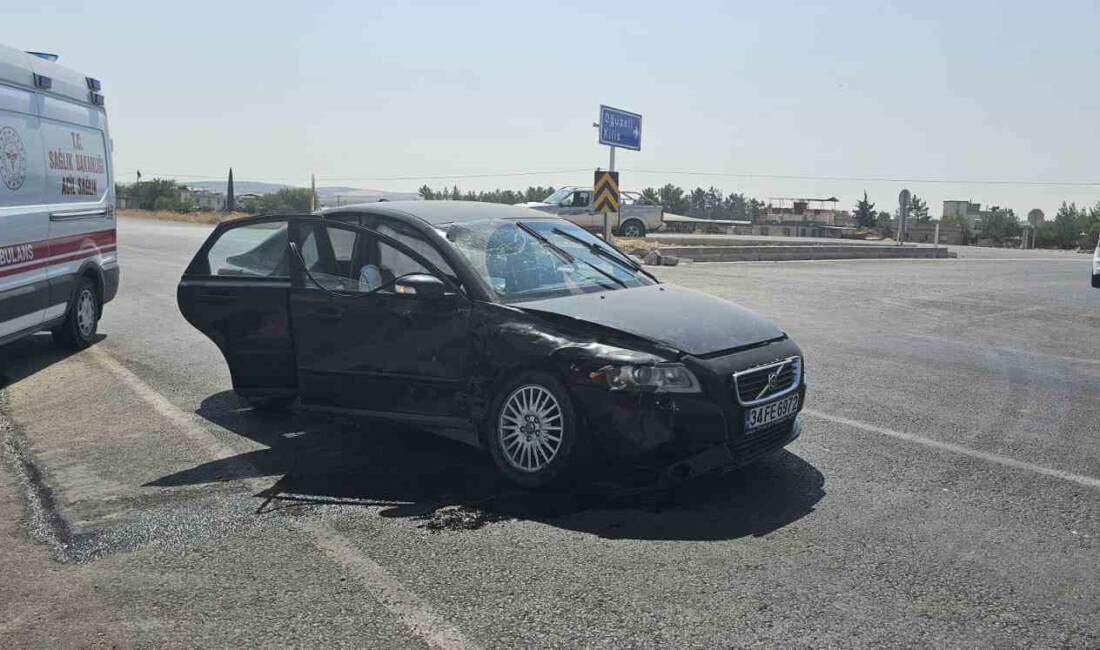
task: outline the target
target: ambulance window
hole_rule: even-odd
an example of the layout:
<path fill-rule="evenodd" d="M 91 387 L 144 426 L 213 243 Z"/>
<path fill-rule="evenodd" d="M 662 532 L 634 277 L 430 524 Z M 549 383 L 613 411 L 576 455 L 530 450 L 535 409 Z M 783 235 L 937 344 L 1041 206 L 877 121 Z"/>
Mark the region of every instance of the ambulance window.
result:
<path fill-rule="evenodd" d="M 272 221 L 241 226 L 226 230 L 213 244 L 208 251 L 207 260 L 210 275 L 229 276 L 271 277 L 284 278 L 289 277 L 289 268 L 287 254 L 288 246 L 287 221 Z"/>

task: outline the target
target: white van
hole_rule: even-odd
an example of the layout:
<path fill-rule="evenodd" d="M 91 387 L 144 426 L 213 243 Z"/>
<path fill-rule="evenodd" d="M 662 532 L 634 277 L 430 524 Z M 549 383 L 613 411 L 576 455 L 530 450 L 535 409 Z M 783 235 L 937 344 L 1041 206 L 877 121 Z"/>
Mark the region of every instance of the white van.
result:
<path fill-rule="evenodd" d="M 53 55 L 27 53 L 0 45 L 0 344 L 46 329 L 51 330 L 58 344 L 79 350 L 93 341 L 103 304 L 115 297 L 119 281 L 111 144 L 99 81 L 58 65 Z"/>

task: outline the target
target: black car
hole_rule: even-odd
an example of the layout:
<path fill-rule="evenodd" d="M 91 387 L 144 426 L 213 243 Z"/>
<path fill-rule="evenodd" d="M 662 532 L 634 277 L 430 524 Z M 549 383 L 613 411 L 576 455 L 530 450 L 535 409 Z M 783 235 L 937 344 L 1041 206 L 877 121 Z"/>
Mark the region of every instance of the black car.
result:
<path fill-rule="evenodd" d="M 299 399 L 302 408 L 406 421 L 488 450 L 502 473 L 520 485 L 537 487 L 560 481 L 583 467 L 590 454 L 669 459 L 668 476 L 687 476 L 721 466 L 741 465 L 782 447 L 800 435 L 798 415 L 806 392 L 800 347 L 779 328 L 742 307 L 710 295 L 659 282 L 629 256 L 567 221 L 525 208 L 472 202 L 421 201 L 380 203 L 331 210 L 318 215 L 262 216 L 223 223 L 216 228 L 187 268 L 178 288 L 178 305 L 186 319 L 214 341 L 227 359 L 235 391 L 259 407 L 279 407 Z"/>

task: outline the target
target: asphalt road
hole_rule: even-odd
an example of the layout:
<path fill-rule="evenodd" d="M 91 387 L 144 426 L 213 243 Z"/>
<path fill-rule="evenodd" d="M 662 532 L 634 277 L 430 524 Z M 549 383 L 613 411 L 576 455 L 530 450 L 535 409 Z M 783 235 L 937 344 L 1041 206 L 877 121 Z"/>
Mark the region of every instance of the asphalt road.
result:
<path fill-rule="evenodd" d="M 5 459 L 0 485 L 0 646 L 59 645 L 461 647 L 1024 646 L 1098 647 L 1100 638 L 1100 291 L 1089 288 L 1087 255 L 963 249 L 959 259 L 710 264 L 661 269 L 665 279 L 735 300 L 777 321 L 801 343 L 807 358 L 810 387 L 803 437 L 778 456 L 742 471 L 707 477 L 668 493 L 531 496 L 502 485 L 477 451 L 412 430 L 301 414 L 266 416 L 253 412 L 232 395 L 225 365 L 216 348 L 181 319 L 175 305 L 175 282 L 208 230 L 195 226 L 124 220 L 119 229 L 122 290 L 101 321 L 101 340 L 87 352 L 65 357 L 43 335 L 0 349 L 0 431 Z"/>

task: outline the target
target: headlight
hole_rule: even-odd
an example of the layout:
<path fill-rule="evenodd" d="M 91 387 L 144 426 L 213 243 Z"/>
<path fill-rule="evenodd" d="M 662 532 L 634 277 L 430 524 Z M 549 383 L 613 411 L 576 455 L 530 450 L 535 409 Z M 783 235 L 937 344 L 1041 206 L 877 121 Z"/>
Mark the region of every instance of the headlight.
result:
<path fill-rule="evenodd" d="M 700 385 L 694 374 L 683 365 L 678 363 L 652 365 L 608 365 L 600 370 L 607 383 L 610 390 L 667 393 L 701 393 Z"/>

